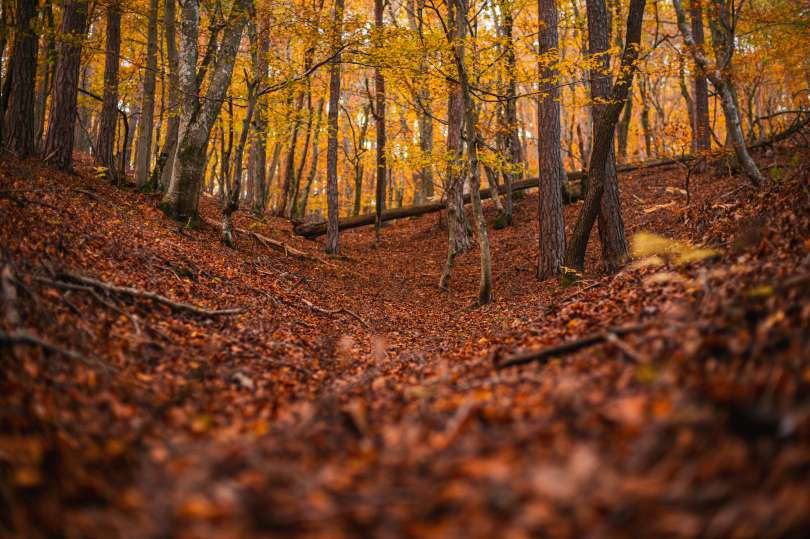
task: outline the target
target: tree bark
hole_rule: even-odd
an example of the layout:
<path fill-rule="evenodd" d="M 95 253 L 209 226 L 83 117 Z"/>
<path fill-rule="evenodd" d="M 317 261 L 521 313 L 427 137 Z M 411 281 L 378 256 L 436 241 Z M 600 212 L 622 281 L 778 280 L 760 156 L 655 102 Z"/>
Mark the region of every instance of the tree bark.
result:
<path fill-rule="evenodd" d="M 161 204 L 162 208 L 171 218 L 182 221 L 198 219 L 198 200 L 204 177 L 207 147 L 211 130 L 220 110 L 230 83 L 236 56 L 249 11 L 252 7 L 252 0 L 236 0 L 231 9 L 211 74 L 207 92 L 201 103 L 196 70 L 198 52 L 197 41 L 199 25 L 199 0 L 185 0 L 182 6 L 182 15 L 179 63 L 179 78 L 183 101 L 183 115 L 181 119 L 181 135 L 176 158 L 175 173 Z"/>
<path fill-rule="evenodd" d="M 563 202 L 562 198 L 563 184 L 562 176 L 563 166 L 560 145 L 560 91 L 558 87 L 560 75 L 557 65 L 559 58 L 558 27 L 558 16 L 556 0 L 538 0 L 539 26 L 539 51 L 541 59 L 539 63 L 540 98 L 538 104 L 538 128 L 539 208 L 539 257 L 537 273 L 539 279 L 546 279 L 560 275 L 565 246 L 565 230 L 563 216 Z"/>
<path fill-rule="evenodd" d="M 153 173 L 152 183 L 159 186 L 161 190 L 165 190 L 170 183 L 176 155 L 180 125 L 180 117 L 178 109 L 180 105 L 178 72 L 177 68 L 178 62 L 178 57 L 176 39 L 176 3 L 172 0 L 166 0 L 164 8 L 164 37 L 166 45 L 166 55 L 169 66 L 168 89 L 168 100 L 169 108 L 166 134 L 163 146 L 157 159 L 157 163 Z"/>
<path fill-rule="evenodd" d="M 602 197 L 605 190 L 607 167 L 611 155 L 616 124 L 626 100 L 632 83 L 638 57 L 645 0 L 631 0 L 626 27 L 626 44 L 622 55 L 618 78 L 612 89 L 607 102 L 598 112 L 594 134 L 594 141 L 588 171 L 586 196 L 584 205 L 578 216 L 571 240 L 566 250 L 565 265 L 575 271 L 583 271 L 586 248 L 591 230 L 600 210 Z"/>
<path fill-rule="evenodd" d="M 700 71 L 706 75 L 713 85 L 720 96 L 728 133 L 728 137 L 731 141 L 737 158 L 750 182 L 757 188 L 764 182 L 764 178 L 747 150 L 741 125 L 733 85 L 724 70 L 729 67 L 734 46 L 734 36 L 726 36 L 726 43 L 718 43 L 719 39 L 714 40 L 716 59 L 715 65 L 711 66 L 703 51 L 697 45 L 689 25 L 686 20 L 685 12 L 680 0 L 673 0 L 679 27 L 684 40 L 692 55 Z M 716 6 L 714 16 L 719 17 L 725 16 L 721 6 Z M 728 21 L 721 20 L 719 23 L 725 28 L 730 28 Z"/>
<path fill-rule="evenodd" d="M 693 140 L 693 153 L 710 150 L 711 145 L 709 117 L 708 84 L 707 78 L 700 68 L 695 70 L 693 83 L 694 87 L 694 119 L 696 136 Z M 695 46 L 702 50 L 705 42 L 703 19 L 702 0 L 691 0 L 690 7 L 691 25 Z"/>
<path fill-rule="evenodd" d="M 603 260 L 607 271 L 611 273 L 624 263 L 628 255 L 628 249 L 621 209 L 615 159 L 614 142 L 612 137 L 608 144 L 608 157 L 605 165 L 604 188 L 598 218 L 598 226 Z M 596 118 L 608 105 L 612 83 L 610 73 L 609 41 L 611 30 L 611 24 L 604 0 L 587 0 L 590 55 L 596 59 L 597 68 L 590 71 L 590 87 L 593 103 L 591 108 L 593 120 L 591 124 L 596 125 Z M 596 135 L 594 130 L 594 147 L 596 144 Z M 589 183 L 586 189 L 590 189 Z"/>
<path fill-rule="evenodd" d="M 380 242 L 381 217 L 385 204 L 385 190 L 387 177 L 386 156 L 386 100 L 385 79 L 379 64 L 375 69 L 375 106 L 373 111 L 376 124 L 376 158 L 375 225 L 375 239 L 376 243 Z M 375 16 L 375 28 L 378 48 L 383 44 L 383 0 L 375 0 L 374 6 Z"/>
<path fill-rule="evenodd" d="M 221 241 L 227 246 L 233 248 L 235 244 L 233 231 L 232 216 L 239 206 L 241 191 L 241 183 L 244 151 L 247 141 L 253 114 L 256 106 L 257 94 L 257 81 L 245 81 L 248 88 L 248 100 L 247 109 L 244 116 L 239 140 L 234 157 L 233 183 L 222 211 L 222 232 Z"/>
<path fill-rule="evenodd" d="M 327 198 L 328 214 L 327 239 L 325 249 L 328 254 L 339 254 L 339 199 L 337 169 L 338 145 L 338 117 L 340 97 L 341 77 L 341 58 L 344 0 L 334 0 L 333 15 L 332 44 L 333 57 L 330 63 L 330 84 L 329 89 L 327 159 Z"/>
<path fill-rule="evenodd" d="M 135 173 L 135 179 L 137 187 L 144 187 L 148 182 L 151 163 L 151 156 L 155 100 L 157 61 L 157 42 L 158 38 L 157 25 L 158 0 L 150 0 L 148 19 L 147 37 L 146 68 L 143 76 L 141 118 L 138 130 L 136 150 Z"/>
<path fill-rule="evenodd" d="M 44 147 L 44 159 L 60 170 L 70 170 L 72 166 L 72 156 L 74 144 L 74 126 L 77 114 L 77 102 L 79 75 L 81 64 L 81 54 L 85 34 L 88 11 L 88 4 L 82 0 L 66 0 L 63 5 L 60 39 L 58 46 L 58 57 L 54 82 L 54 89 L 49 114 L 49 124 Z"/>
<path fill-rule="evenodd" d="M 35 83 L 37 64 L 38 38 L 34 29 L 38 4 L 37 0 L 18 0 L 12 56 L 9 67 L 9 76 L 12 81 L 6 115 L 5 143 L 7 148 L 20 158 L 24 158 L 34 153 L 34 124 L 32 120 L 34 113 Z"/>
<path fill-rule="evenodd" d="M 448 101 L 447 151 L 448 155 L 446 195 L 447 205 L 448 251 L 445 267 L 438 284 L 440 289 L 447 289 L 451 273 L 457 256 L 471 248 L 472 244 L 463 205 L 463 189 L 466 172 L 463 160 L 462 133 L 465 110 L 463 92 L 460 83 L 450 82 Z M 466 34 L 466 21 L 457 10 L 456 0 L 449 0 L 448 5 L 448 29 L 447 40 L 456 59 L 456 70 L 464 61 L 464 41 Z"/>
<path fill-rule="evenodd" d="M 251 159 L 254 181 L 254 185 L 252 201 L 252 210 L 254 214 L 260 216 L 265 212 L 268 188 L 266 147 L 267 143 L 267 117 L 266 113 L 267 97 L 262 95 L 258 100 L 254 114 L 253 133 L 251 144 Z M 266 84 L 268 68 L 269 42 L 268 28 L 260 26 L 252 39 L 251 48 L 255 70 L 254 76 L 260 81 L 260 88 Z"/>
<path fill-rule="evenodd" d="M 106 23 L 106 45 L 103 102 L 97 137 L 95 162 L 106 169 L 106 176 L 112 179 L 118 176 L 114 157 L 115 149 L 115 140 L 118 110 L 118 84 L 119 62 L 121 39 L 121 6 L 117 3 L 113 3 L 107 6 Z"/>
<path fill-rule="evenodd" d="M 418 181 L 415 188 L 414 197 L 414 203 L 419 205 L 434 196 L 433 168 L 432 158 L 433 143 L 432 97 L 427 79 L 429 67 L 427 53 L 421 50 L 417 77 L 414 82 L 413 98 L 417 107 L 418 141 L 420 152 L 420 165 L 417 170 Z M 424 28 L 423 13 L 425 0 L 410 0 L 405 4 L 411 31 L 416 33 L 420 40 L 424 38 Z"/>
<path fill-rule="evenodd" d="M 54 75 L 54 71 L 56 56 L 56 43 L 55 36 L 56 32 L 53 13 L 52 0 L 46 0 L 43 7 L 44 31 L 46 35 L 44 57 L 40 63 L 41 67 L 41 73 L 40 80 L 37 91 L 37 97 L 34 120 L 35 126 L 35 144 L 37 148 L 41 147 L 42 141 L 44 134 L 46 110 L 47 110 L 47 99 L 51 92 Z"/>

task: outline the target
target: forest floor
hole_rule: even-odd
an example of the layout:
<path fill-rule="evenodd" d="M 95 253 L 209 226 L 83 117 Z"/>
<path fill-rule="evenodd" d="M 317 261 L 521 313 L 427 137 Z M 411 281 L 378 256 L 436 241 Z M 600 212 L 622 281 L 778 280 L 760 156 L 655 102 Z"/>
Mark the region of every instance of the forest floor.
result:
<path fill-rule="evenodd" d="M 377 248 L 370 228 L 343 233 L 340 258 L 323 256 L 320 243 L 293 237 L 288 222 L 236 214 L 241 232 L 236 251 L 221 245 L 214 225 L 192 230 L 167 220 L 157 208 L 158 199 L 96 179 L 88 163 L 79 163 L 77 175 L 59 174 L 35 161 L 0 160 L 0 263 L 2 270 L 1 346 L 9 334 L 37 336 L 51 349 L 17 341 L 0 349 L 0 537 L 232 538 L 290 536 L 595 537 L 807 537 L 810 529 L 810 159 L 807 148 L 784 147 L 757 157 L 775 180 L 760 192 L 716 169 L 692 176 L 687 208 L 683 167 L 654 168 L 620 176 L 628 237 L 645 230 L 677 241 L 658 246 L 664 257 L 630 264 L 614 276 L 600 274 L 595 233 L 585 276 L 571 287 L 536 279 L 537 194 L 518 201 L 514 226 L 491 232 L 496 302 L 475 309 L 479 257 L 475 250 L 460 258 L 447 293 L 435 287 L 445 258 L 446 232 L 437 213 L 388 225 Z M 645 325 L 623 336 L 619 329 L 594 346 L 521 366 L 497 369 L 509 355 L 640 322 Z M 244 308 L 239 314 L 200 315 L 85 279 L 157 293 L 205 309 Z M 207 220 L 220 220 L 217 201 L 202 201 Z M 580 205 L 565 208 L 569 231 Z M 286 254 L 261 237 L 289 245 Z M 713 248 L 711 257 L 686 245 Z"/>

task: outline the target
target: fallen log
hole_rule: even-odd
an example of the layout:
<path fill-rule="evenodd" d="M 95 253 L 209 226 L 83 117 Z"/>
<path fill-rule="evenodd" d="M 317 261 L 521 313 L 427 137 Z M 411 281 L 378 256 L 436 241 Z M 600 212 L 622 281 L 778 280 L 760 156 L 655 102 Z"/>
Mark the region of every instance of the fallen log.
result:
<path fill-rule="evenodd" d="M 414 217 L 443 210 L 447 207 L 444 201 L 434 203 L 393 209 L 384 211 L 381 216 L 383 222 L 405 218 Z M 617 166 L 617 173 L 629 172 L 678 164 L 694 160 L 695 156 L 686 155 L 676 158 L 663 158 Z M 750 145 L 748 149 L 755 149 L 770 145 L 787 139 L 804 129 L 810 122 L 810 115 L 804 118 L 799 117 L 793 124 L 784 130 Z M 569 203 L 579 200 L 581 196 L 581 181 L 586 175 L 586 171 L 576 171 L 567 173 L 568 181 L 564 195 L 564 200 Z M 325 221 L 316 223 L 299 223 L 293 228 L 294 233 L 311 240 L 326 233 L 327 225 Z M 339 230 L 346 230 L 370 225 L 375 223 L 375 214 L 340 219 L 339 224 Z M 538 177 L 512 183 L 512 192 L 538 187 L 539 182 Z M 490 188 L 480 190 L 481 200 L 493 197 Z M 468 193 L 464 198 L 464 204 L 470 203 L 470 197 Z M 499 186 L 499 193 L 505 193 L 505 186 Z"/>
<path fill-rule="evenodd" d="M 392 209 L 382 212 L 382 222 L 414 217 L 443 210 L 447 207 L 445 200 L 427 204 Z M 565 189 L 564 200 L 568 203 L 581 199 L 581 180 L 587 175 L 582 171 L 568 172 L 568 183 Z M 299 223 L 293 228 L 294 233 L 310 240 L 326 233 L 327 229 L 326 221 L 316 223 Z M 617 166 L 617 172 L 625 172 L 677 164 L 682 159 L 658 159 L 630 165 Z M 374 214 L 344 218 L 339 221 L 339 230 L 346 230 L 374 224 L 375 220 Z M 537 187 L 539 183 L 538 177 L 512 183 L 512 192 L 519 191 Z M 492 198 L 492 191 L 489 187 L 480 191 L 481 200 Z M 464 194 L 464 203 L 469 204 L 471 199 L 469 194 Z M 499 192 L 503 194 L 507 191 L 505 186 L 499 186 Z"/>

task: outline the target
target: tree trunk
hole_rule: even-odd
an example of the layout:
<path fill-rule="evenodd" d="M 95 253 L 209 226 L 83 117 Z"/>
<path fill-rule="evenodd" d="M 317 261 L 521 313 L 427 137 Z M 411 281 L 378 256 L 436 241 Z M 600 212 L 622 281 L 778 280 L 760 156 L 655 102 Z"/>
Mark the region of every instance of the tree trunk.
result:
<path fill-rule="evenodd" d="M 380 66 L 375 66 L 375 102 L 374 115 L 376 123 L 376 171 L 375 214 L 376 218 L 375 225 L 375 240 L 378 245 L 380 240 L 381 216 L 384 209 L 385 191 L 387 175 L 386 170 L 386 105 L 385 80 Z M 375 0 L 374 6 L 375 16 L 375 29 L 379 47 L 383 40 L 383 0 Z"/>
<path fill-rule="evenodd" d="M 97 137 L 95 162 L 106 169 L 105 175 L 112 180 L 117 176 L 114 157 L 115 151 L 115 140 L 118 110 L 118 78 L 121 37 L 121 6 L 117 3 L 113 3 L 107 6 L 106 23 L 106 46 L 103 102 Z"/>
<path fill-rule="evenodd" d="M 340 97 L 341 75 L 342 26 L 344 6 L 344 0 L 334 0 L 333 15 L 332 44 L 333 57 L 330 63 L 330 77 L 328 115 L 327 170 L 327 190 L 328 224 L 327 240 L 325 249 L 328 254 L 339 254 L 339 201 L 337 168 L 338 146 L 338 117 Z"/>
<path fill-rule="evenodd" d="M 251 144 L 252 166 L 254 181 L 254 186 L 252 196 L 252 210 L 255 215 L 260 216 L 265 212 L 268 188 L 266 147 L 267 143 L 267 118 L 266 114 L 267 96 L 262 96 L 258 99 L 254 113 L 253 136 Z M 254 75 L 260 82 L 260 88 L 266 84 L 268 66 L 269 44 L 268 28 L 263 26 L 258 28 L 258 33 L 254 35 L 251 44 L 251 50 L 254 66 Z"/>
<path fill-rule="evenodd" d="M 318 140 L 321 128 L 324 103 L 324 99 L 322 95 L 318 102 L 317 113 L 317 117 L 312 139 L 312 149 L 310 167 L 307 178 L 303 195 L 300 200 L 295 213 L 296 218 L 301 219 L 305 217 L 308 200 L 313 182 L 317 171 L 317 167 L 319 156 L 319 147 Z"/>
<path fill-rule="evenodd" d="M 142 95 L 141 118 L 139 125 L 136 150 L 135 179 L 137 187 L 144 187 L 148 182 L 151 163 L 151 155 L 155 101 L 157 61 L 157 42 L 158 38 L 157 23 L 158 0 L 150 0 L 150 4 L 148 17 L 146 67 L 143 77 Z"/>
<path fill-rule="evenodd" d="M 693 85 L 694 89 L 694 117 L 696 137 L 693 141 L 693 153 L 709 150 L 711 145 L 709 119 L 708 81 L 706 76 L 700 68 L 695 70 Z M 691 26 L 695 46 L 702 50 L 705 42 L 703 19 L 703 12 L 700 0 L 691 0 L 690 12 L 691 18 Z"/>
<path fill-rule="evenodd" d="M 245 81 L 248 88 L 248 103 L 243 122 L 239 140 L 234 157 L 233 185 L 230 191 L 222 211 L 222 232 L 221 241 L 227 246 L 233 248 L 235 244 L 233 231 L 232 218 L 233 213 L 238 209 L 241 195 L 241 180 L 242 176 L 244 149 L 247 141 L 253 114 L 255 109 L 257 96 L 256 95 L 257 81 Z"/>
<path fill-rule="evenodd" d="M 463 200 L 463 190 L 465 173 L 470 172 L 465 170 L 463 159 L 462 134 L 465 108 L 461 84 L 450 82 L 447 112 L 447 149 L 448 157 L 446 194 L 447 204 L 448 250 L 445 267 L 438 284 L 440 289 L 447 290 L 451 273 L 457 256 L 471 248 L 472 244 L 464 211 Z M 451 0 L 448 4 L 448 30 L 447 39 L 453 54 L 457 57 L 456 68 L 464 62 L 464 41 L 466 34 L 466 20 L 462 20 L 462 15 L 457 12 L 456 0 Z"/>
<path fill-rule="evenodd" d="M 81 54 L 85 33 L 88 10 L 88 4 L 82 0 L 66 0 L 63 7 L 57 63 L 54 82 L 54 90 L 49 113 L 49 123 L 44 148 L 44 159 L 60 170 L 70 170 L 72 166 L 72 155 L 74 143 L 74 126 L 76 119 L 79 75 L 81 64 Z"/>
<path fill-rule="evenodd" d="M 607 272 L 614 272 L 628 257 L 628 249 L 621 210 L 614 149 L 614 142 L 612 138 L 608 143 L 608 156 L 605 166 L 604 187 L 598 219 L 599 236 L 602 248 L 602 256 Z M 596 122 L 596 118 L 607 106 L 611 91 L 610 58 L 608 53 L 611 28 L 611 24 L 604 0 L 587 0 L 588 23 L 590 52 L 591 56 L 598 55 L 597 69 L 591 70 L 590 77 L 591 96 L 594 103 L 591 108 L 594 126 Z M 594 131 L 594 147 L 597 139 Z"/>
<path fill-rule="evenodd" d="M 197 41 L 199 26 L 199 0 L 185 0 L 182 6 L 182 15 L 179 64 L 179 81 L 184 104 L 181 121 L 181 137 L 176 158 L 175 174 L 161 203 L 162 208 L 171 218 L 182 221 L 193 221 L 198 219 L 197 206 L 204 177 L 206 152 L 211 130 L 220 110 L 231 80 L 236 54 L 238 50 L 248 13 L 252 6 L 252 0 L 236 0 L 231 8 L 205 97 L 200 99 L 196 68 L 198 53 Z"/>
<path fill-rule="evenodd" d="M 556 0 L 538 0 L 538 11 L 540 20 L 539 49 L 541 60 L 539 64 L 540 96 L 538 106 L 538 158 L 540 192 L 539 193 L 539 257 L 537 274 L 540 279 L 546 279 L 560 275 L 565 246 L 565 235 L 562 194 L 563 188 L 562 174 L 563 166 L 560 145 L 560 92 L 558 85 L 560 74 L 556 64 L 559 60 L 558 27 L 558 17 Z"/>
<path fill-rule="evenodd" d="M 728 136 L 731 140 L 737 158 L 745 173 L 752 184 L 757 187 L 764 183 L 764 178 L 750 155 L 746 146 L 742 130 L 733 86 L 724 71 L 730 64 L 734 43 L 733 36 L 727 37 L 724 51 L 722 43 L 714 43 L 716 54 L 716 66 L 711 66 L 703 51 L 696 43 L 690 27 L 686 20 L 685 12 L 680 0 L 673 0 L 679 27 L 684 40 L 692 55 L 699 69 L 711 81 L 720 97 L 728 132 Z M 717 17 L 723 17 L 724 13 L 720 10 L 721 6 L 716 6 L 718 12 L 713 15 Z M 724 28 L 730 27 L 727 21 L 720 21 Z"/>
<path fill-rule="evenodd" d="M 517 66 L 513 33 L 513 0 L 500 0 L 500 5 L 503 22 L 502 29 L 505 50 L 506 76 L 506 100 L 504 104 L 504 142 L 508 167 L 504 175 L 506 189 L 504 205 L 504 224 L 511 225 L 513 217 L 513 205 L 511 185 L 522 177 L 523 155 L 519 133 L 519 126 L 517 114 L 517 87 L 516 78 Z"/>
<path fill-rule="evenodd" d="M 166 189 L 170 183 L 175 160 L 180 126 L 180 117 L 177 109 L 180 105 L 178 72 L 177 68 L 178 62 L 178 57 L 176 39 L 176 10 L 175 1 L 167 0 L 164 7 L 164 37 L 166 45 L 167 60 L 169 65 L 168 92 L 168 98 L 169 110 L 166 134 L 163 146 L 157 159 L 157 163 L 152 175 L 151 183 L 158 186 L 162 191 Z"/>
<path fill-rule="evenodd" d="M 54 23 L 53 8 L 51 0 L 46 0 L 43 7 L 44 26 L 44 30 L 46 37 L 46 42 L 43 60 L 40 62 L 41 68 L 40 80 L 37 91 L 37 97 L 34 120 L 35 124 L 35 143 L 36 147 L 41 148 L 44 131 L 48 97 L 51 93 L 53 81 L 56 56 L 56 45 L 55 36 L 56 32 Z"/>
<path fill-rule="evenodd" d="M 588 173 L 585 202 L 580 212 L 569 244 L 566 251 L 565 266 L 577 271 L 583 271 L 586 248 L 591 230 L 599 212 L 606 182 L 607 168 L 612 153 L 615 127 L 631 87 L 638 57 L 645 0 L 631 0 L 626 29 L 626 44 L 622 55 L 619 76 L 610 93 L 609 98 L 603 108 L 599 108 L 594 133 L 594 140 Z"/>
<path fill-rule="evenodd" d="M 432 97 L 427 79 L 429 67 L 427 53 L 421 50 L 417 77 L 414 82 L 413 99 L 417 107 L 418 141 L 420 152 L 420 164 L 417 170 L 418 181 L 415 186 L 414 195 L 414 204 L 420 204 L 434 196 L 432 155 L 433 143 Z M 423 39 L 424 33 L 423 13 L 425 0 L 408 0 L 405 5 L 410 29 Z"/>
<path fill-rule="evenodd" d="M 34 31 L 38 2 L 34 0 L 18 0 L 12 56 L 9 67 L 9 76 L 12 82 L 10 90 L 6 120 L 5 139 L 6 147 L 20 158 L 24 158 L 34 153 L 34 124 L 32 120 L 34 113 L 35 83 L 37 64 L 38 37 Z"/>

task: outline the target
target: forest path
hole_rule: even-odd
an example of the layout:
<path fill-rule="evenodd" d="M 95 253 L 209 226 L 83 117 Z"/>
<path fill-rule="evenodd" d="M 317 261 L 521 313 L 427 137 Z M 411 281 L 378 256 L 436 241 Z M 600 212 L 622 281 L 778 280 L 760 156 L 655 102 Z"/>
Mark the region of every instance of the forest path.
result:
<path fill-rule="evenodd" d="M 730 536 L 736 532 L 797 538 L 810 524 L 810 467 L 810 290 L 798 277 L 810 273 L 810 221 L 805 188 L 807 151 L 789 148 L 767 157 L 791 172 L 759 194 L 738 178 L 706 173 L 693 177 L 689 219 L 684 219 L 683 171 L 676 167 L 621 176 L 627 234 L 645 231 L 718 249 L 716 256 L 686 265 L 629 266 L 614 276 L 599 276 L 596 265 L 598 246 L 593 244 L 584 281 L 570 288 L 535 280 L 537 198 L 532 194 L 517 204 L 515 226 L 492 232 L 496 302 L 471 310 L 478 281 L 477 251 L 460 257 L 448 293 L 435 288 L 444 259 L 446 236 L 435 215 L 385 226 L 381 246 L 375 247 L 371 228 L 341 235 L 343 257 L 325 257 L 319 244 L 291 236 L 289 224 L 273 217 L 262 223 L 240 212 L 235 224 L 307 253 L 304 259 L 284 255 L 241 233 L 236 251 L 220 245 L 216 228 L 189 229 L 167 220 L 156 208 L 157 199 L 105 184 L 84 167 L 84 176 L 61 175 L 33 161 L 0 164 L 0 243 L 18 289 L 19 326 L 116 371 L 110 371 L 31 348 L 13 349 L 2 377 L 2 469 L 7 511 L 29 538 L 69 529 L 85 537 L 452 536 Z M 547 363 L 497 371 L 492 358 L 580 337 L 609 326 L 637 321 L 652 322 L 648 330 Z M 196 316 L 116 293 L 69 289 L 65 271 L 158 293 L 207 308 L 245 308 L 236 316 Z M 218 221 L 217 203 L 206 198 L 202 214 Z M 578 206 L 567 207 L 566 222 L 573 223 Z M 12 331 L 6 309 L 2 328 Z"/>

